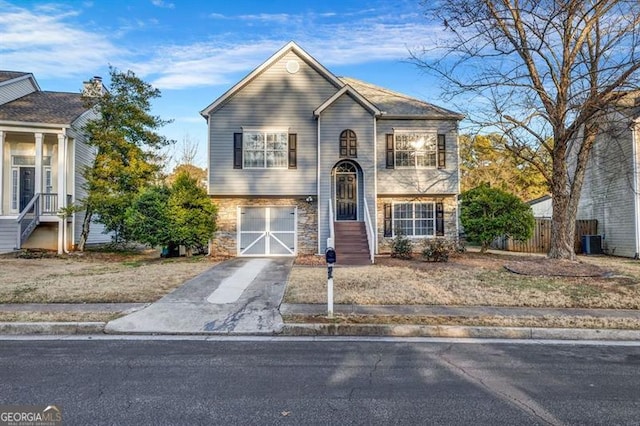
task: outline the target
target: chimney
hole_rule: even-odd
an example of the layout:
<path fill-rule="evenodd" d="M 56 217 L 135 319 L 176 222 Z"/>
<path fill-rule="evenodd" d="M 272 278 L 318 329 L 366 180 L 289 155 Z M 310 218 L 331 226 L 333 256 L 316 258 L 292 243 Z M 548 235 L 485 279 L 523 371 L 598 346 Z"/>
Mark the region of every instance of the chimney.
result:
<path fill-rule="evenodd" d="M 102 83 L 102 78 L 99 76 L 95 76 L 88 81 L 83 82 L 83 96 L 88 97 L 98 97 L 103 95 L 106 91 Z"/>

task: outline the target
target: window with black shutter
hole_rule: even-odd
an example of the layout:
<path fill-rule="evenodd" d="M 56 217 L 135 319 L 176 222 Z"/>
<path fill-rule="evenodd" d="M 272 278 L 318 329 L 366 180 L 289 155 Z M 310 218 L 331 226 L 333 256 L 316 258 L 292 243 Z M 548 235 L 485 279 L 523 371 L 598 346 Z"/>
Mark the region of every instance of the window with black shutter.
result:
<path fill-rule="evenodd" d="M 386 134 L 386 168 L 389 169 L 393 169 L 394 167 L 394 135 L 392 134 Z"/>
<path fill-rule="evenodd" d="M 387 203 L 388 204 L 384 204 L 384 236 L 387 237 L 391 237 L 392 235 L 392 224 L 393 220 L 392 215 L 392 205 Z"/>
<path fill-rule="evenodd" d="M 436 205 L 436 236 L 444 236 L 444 210 L 443 203 L 441 202 L 437 202 Z"/>
<path fill-rule="evenodd" d="M 288 169 L 297 169 L 297 134 L 289 134 L 288 141 Z"/>
<path fill-rule="evenodd" d="M 243 133 L 234 133 L 234 156 L 233 169 L 243 169 Z"/>
<path fill-rule="evenodd" d="M 444 134 L 438 134 L 437 141 L 438 139 L 437 154 L 437 165 L 438 169 L 442 169 L 446 168 L 446 139 Z"/>

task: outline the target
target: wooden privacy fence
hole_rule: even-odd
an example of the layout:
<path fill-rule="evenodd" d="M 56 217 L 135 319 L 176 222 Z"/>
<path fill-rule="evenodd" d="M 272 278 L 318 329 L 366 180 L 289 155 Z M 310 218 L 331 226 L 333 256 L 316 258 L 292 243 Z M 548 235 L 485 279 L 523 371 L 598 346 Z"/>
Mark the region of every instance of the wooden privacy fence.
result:
<path fill-rule="evenodd" d="M 549 249 L 551 241 L 551 219 L 545 218 L 536 218 L 533 235 L 529 240 L 521 242 L 505 237 L 501 237 L 495 240 L 491 247 L 503 250 L 530 253 L 547 253 Z M 574 246 L 575 253 L 582 253 L 582 236 L 587 235 L 597 235 L 597 220 L 576 220 L 576 226 Z"/>

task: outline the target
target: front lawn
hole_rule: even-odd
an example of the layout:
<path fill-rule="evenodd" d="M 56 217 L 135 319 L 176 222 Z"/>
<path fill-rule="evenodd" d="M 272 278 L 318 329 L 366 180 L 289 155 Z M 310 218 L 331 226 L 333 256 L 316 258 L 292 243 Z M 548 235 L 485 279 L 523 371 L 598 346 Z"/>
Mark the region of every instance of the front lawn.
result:
<path fill-rule="evenodd" d="M 40 258 L 16 258 L 10 255 L 0 256 L 0 303 L 108 303 L 151 302 L 155 301 L 188 280 L 214 265 L 217 260 L 207 257 L 162 259 L 157 251 L 149 250 L 121 253 L 103 252 L 73 253 L 65 256 L 45 255 Z"/>
<path fill-rule="evenodd" d="M 360 267 L 336 267 L 334 271 L 334 303 L 339 304 L 359 304 L 366 305 L 389 304 L 412 304 L 478 306 L 553 307 L 631 309 L 640 309 L 640 262 L 624 258 L 606 257 L 581 257 L 578 263 L 547 260 L 543 257 L 506 254 L 482 254 L 475 252 L 468 252 L 453 258 L 447 263 L 433 263 L 416 260 L 407 261 L 385 257 L 376 258 L 376 265 Z M 326 267 L 296 265 L 291 273 L 284 299 L 284 303 L 326 303 Z M 556 275 L 571 275 L 564 276 L 523 275 L 507 271 L 505 265 L 524 270 L 534 274 L 552 272 Z"/>

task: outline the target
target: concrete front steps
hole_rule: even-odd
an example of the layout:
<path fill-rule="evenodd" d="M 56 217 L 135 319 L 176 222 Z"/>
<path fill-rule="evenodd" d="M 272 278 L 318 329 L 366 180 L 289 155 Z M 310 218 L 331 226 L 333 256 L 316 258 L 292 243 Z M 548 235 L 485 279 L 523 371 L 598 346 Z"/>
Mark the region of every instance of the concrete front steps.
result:
<path fill-rule="evenodd" d="M 371 263 L 367 238 L 365 224 L 364 222 L 350 221 L 342 221 L 334 223 L 337 264 L 345 266 L 358 265 L 370 265 Z"/>

